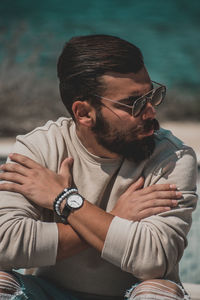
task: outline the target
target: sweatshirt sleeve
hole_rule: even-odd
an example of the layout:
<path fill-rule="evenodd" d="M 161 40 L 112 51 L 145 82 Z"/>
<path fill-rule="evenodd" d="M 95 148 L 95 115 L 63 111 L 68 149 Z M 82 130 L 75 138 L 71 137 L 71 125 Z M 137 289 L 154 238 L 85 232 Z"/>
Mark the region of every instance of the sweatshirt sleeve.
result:
<path fill-rule="evenodd" d="M 0 269 L 6 270 L 10 270 L 13 268 L 23 268 L 36 267 L 55 264 L 56 260 L 58 240 L 58 232 L 56 223 L 42 221 L 42 215 L 43 209 L 35 205 L 20 194 L 12 192 L 6 192 L 0 191 L 0 198 L 1 203 L 0 210 Z M 34 145 L 27 140 L 22 138 L 19 138 L 13 148 L 13 152 L 25 155 L 31 158 L 44 166 L 44 161 L 41 154 Z"/>
<path fill-rule="evenodd" d="M 187 243 L 187 234 L 190 228 L 192 219 L 191 215 L 196 206 L 197 197 L 196 192 L 196 160 L 192 149 L 188 148 L 170 156 L 154 169 L 149 185 L 157 183 L 175 183 L 180 191 L 182 192 L 183 196 L 179 201 L 178 207 L 167 212 L 152 216 L 137 222 L 131 221 L 117 217 L 114 218 L 109 228 L 102 252 L 102 258 L 119 267 L 123 270 L 131 273 L 136 277 L 142 280 L 157 278 L 169 278 L 171 273 L 180 260 Z"/>

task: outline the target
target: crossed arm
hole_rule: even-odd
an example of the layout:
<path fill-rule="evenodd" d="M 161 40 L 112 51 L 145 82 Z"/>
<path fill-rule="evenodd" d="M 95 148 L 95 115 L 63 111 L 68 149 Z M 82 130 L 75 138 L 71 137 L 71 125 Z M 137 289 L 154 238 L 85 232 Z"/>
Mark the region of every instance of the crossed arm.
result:
<path fill-rule="evenodd" d="M 62 259 L 75 254 L 81 251 L 90 245 L 101 252 L 103 248 L 108 230 L 112 221 L 115 216 L 134 221 L 139 221 L 147 217 L 168 211 L 177 206 L 177 200 L 181 198 L 182 194 L 178 192 L 174 184 L 161 184 L 153 185 L 143 189 L 144 178 L 139 178 L 136 182 L 131 185 L 124 194 L 122 194 L 114 208 L 110 213 L 106 212 L 85 200 L 82 208 L 70 214 L 68 221 L 70 225 L 65 225 L 58 222 L 58 233 L 59 239 L 57 253 L 57 260 Z M 70 158 L 65 159 L 62 164 L 59 173 L 57 174 L 35 162 L 29 158 L 19 154 L 13 154 L 9 156 L 14 163 L 8 163 L 1 166 L 2 173 L 0 173 L 0 179 L 8 181 L 0 184 L 0 190 L 16 192 L 21 194 L 38 205 L 52 210 L 55 197 L 65 188 L 71 186 L 72 183 L 71 168 L 74 161 Z"/>

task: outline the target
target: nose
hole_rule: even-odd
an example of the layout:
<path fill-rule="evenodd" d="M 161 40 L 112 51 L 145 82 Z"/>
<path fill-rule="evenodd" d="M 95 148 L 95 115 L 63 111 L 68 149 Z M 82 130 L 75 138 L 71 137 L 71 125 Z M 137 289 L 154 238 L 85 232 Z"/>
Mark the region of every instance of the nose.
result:
<path fill-rule="evenodd" d="M 142 112 L 142 118 L 143 120 L 150 119 L 154 119 L 156 114 L 155 108 L 153 106 L 149 101 L 146 105 L 146 106 Z"/>

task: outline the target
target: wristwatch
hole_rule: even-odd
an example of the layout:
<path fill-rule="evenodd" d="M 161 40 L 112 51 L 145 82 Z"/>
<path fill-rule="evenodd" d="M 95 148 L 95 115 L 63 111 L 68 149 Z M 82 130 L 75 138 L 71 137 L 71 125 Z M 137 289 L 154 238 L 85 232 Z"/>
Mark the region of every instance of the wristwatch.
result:
<path fill-rule="evenodd" d="M 76 191 L 75 191 L 65 196 L 66 202 L 64 208 L 61 214 L 62 221 L 65 223 L 67 223 L 67 219 L 70 213 L 81 208 L 83 206 L 84 200 L 82 196 Z"/>

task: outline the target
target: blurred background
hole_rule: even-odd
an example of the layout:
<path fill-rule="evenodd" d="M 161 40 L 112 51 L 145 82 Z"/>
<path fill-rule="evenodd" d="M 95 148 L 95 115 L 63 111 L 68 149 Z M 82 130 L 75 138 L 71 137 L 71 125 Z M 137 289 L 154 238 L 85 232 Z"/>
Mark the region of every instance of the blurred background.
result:
<path fill-rule="evenodd" d="M 64 43 L 72 36 L 101 33 L 115 35 L 128 40 L 140 47 L 144 55 L 145 63 L 152 79 L 167 85 L 167 96 L 165 104 L 159 108 L 159 119 L 170 128 L 171 124 L 178 129 L 181 135 L 188 130 L 189 139 L 192 139 L 198 152 L 200 148 L 200 32 L 200 0 L 103 0 L 99 1 L 93 0 L 75 0 L 71 1 L 65 0 L 36 0 L 32 1 L 26 0 L 0 0 L 0 137 L 4 139 L 27 132 L 51 119 L 55 120 L 60 116 L 66 116 L 67 112 L 61 102 L 58 91 L 58 84 L 56 72 L 56 63 Z M 200 224 L 199 209 L 195 212 L 193 226 L 189 236 L 189 244 L 181 264 L 181 277 L 184 282 L 200 283 L 200 260 L 199 256 L 200 240 L 199 232 Z"/>
<path fill-rule="evenodd" d="M 200 0 L 103 0 L 99 1 L 93 0 L 75 0 L 71 1 L 63 0 L 37 0 L 33 1 L 25 0 L 0 0 L 0 103 L 1 107 L 0 116 L 0 136 L 12 136 L 29 130 L 49 119 L 54 119 L 61 115 L 65 116 L 66 112 L 59 99 L 56 71 L 56 65 L 57 59 L 65 42 L 74 35 L 78 35 L 102 33 L 116 35 L 134 43 L 142 49 L 147 67 L 152 79 L 167 85 L 168 89 L 166 104 L 158 108 L 163 120 L 200 120 L 200 103 L 199 99 L 200 89 Z"/>

